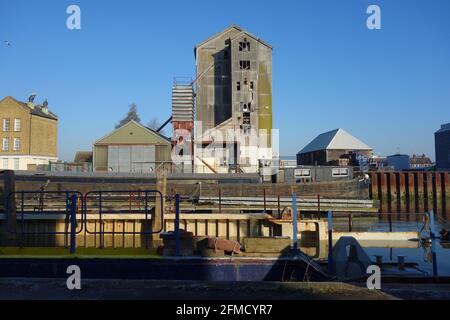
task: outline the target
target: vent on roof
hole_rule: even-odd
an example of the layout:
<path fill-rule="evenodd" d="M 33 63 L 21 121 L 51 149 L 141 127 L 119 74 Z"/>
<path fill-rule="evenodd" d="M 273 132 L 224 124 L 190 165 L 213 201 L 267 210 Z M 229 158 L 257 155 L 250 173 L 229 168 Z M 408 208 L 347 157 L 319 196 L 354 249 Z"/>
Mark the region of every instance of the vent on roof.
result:
<path fill-rule="evenodd" d="M 46 99 L 43 103 L 43 106 L 41 107 L 41 111 L 46 114 L 48 114 L 49 110 L 48 109 L 48 102 Z"/>

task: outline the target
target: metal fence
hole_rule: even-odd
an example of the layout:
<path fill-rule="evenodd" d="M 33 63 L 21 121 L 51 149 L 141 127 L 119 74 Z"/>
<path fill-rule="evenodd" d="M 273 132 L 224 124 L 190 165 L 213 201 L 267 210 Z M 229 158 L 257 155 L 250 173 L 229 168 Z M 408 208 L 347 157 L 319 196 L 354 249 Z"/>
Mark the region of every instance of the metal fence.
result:
<path fill-rule="evenodd" d="M 162 232 L 163 228 L 163 194 L 157 190 L 98 190 L 88 192 L 84 195 L 78 191 L 16 191 L 8 194 L 5 201 L 6 229 L 7 233 L 18 235 L 22 247 L 24 235 L 63 235 L 70 238 L 69 250 L 72 255 L 76 249 L 76 235 L 85 230 L 87 234 L 100 235 L 101 247 L 104 242 L 104 235 L 109 234 L 114 234 L 114 231 L 105 231 L 101 223 L 105 216 L 112 214 L 125 214 L 133 216 L 142 214 L 146 223 L 151 221 L 150 203 L 154 203 L 156 209 L 156 201 L 160 202 L 160 211 L 155 213 L 161 216 L 161 225 L 157 230 L 129 231 L 122 231 L 121 234 L 132 235 L 142 235 L 146 236 Z M 64 215 L 65 227 L 63 231 L 30 231 L 25 229 L 25 221 L 44 214 L 55 217 Z M 98 215 L 100 223 L 100 230 L 90 230 L 87 223 L 88 215 Z M 122 205 L 124 201 L 129 205 L 125 210 Z"/>

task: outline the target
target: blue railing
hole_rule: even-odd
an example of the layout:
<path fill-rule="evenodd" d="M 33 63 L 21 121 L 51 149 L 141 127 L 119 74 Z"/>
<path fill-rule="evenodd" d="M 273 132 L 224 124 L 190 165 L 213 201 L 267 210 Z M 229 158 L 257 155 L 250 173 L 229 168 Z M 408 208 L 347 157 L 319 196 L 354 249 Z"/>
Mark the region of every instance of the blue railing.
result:
<path fill-rule="evenodd" d="M 100 245 L 102 248 L 104 241 L 104 235 L 113 234 L 117 233 L 113 231 L 104 231 L 102 222 L 105 216 L 109 214 L 125 213 L 128 214 L 145 214 L 144 222 L 149 222 L 151 216 L 149 208 L 149 196 L 153 194 L 156 204 L 156 197 L 158 197 L 161 204 L 159 210 L 161 225 L 157 230 L 129 231 L 121 231 L 121 235 L 144 235 L 146 236 L 162 232 L 164 227 L 163 221 L 163 196 L 161 192 L 157 190 L 99 190 L 87 192 L 84 196 L 80 191 L 19 191 L 11 192 L 6 198 L 5 204 L 6 224 L 6 232 L 19 235 L 22 244 L 24 235 L 61 235 L 70 236 L 70 241 L 69 250 L 71 254 L 75 253 L 76 247 L 76 235 L 84 230 L 87 234 L 100 235 Z M 25 215 L 37 216 L 43 214 L 64 214 L 66 223 L 71 227 L 62 231 L 25 231 Z M 121 199 L 125 199 L 129 201 L 129 210 L 117 210 L 105 207 L 105 200 L 110 202 L 112 194 Z M 60 201 L 64 200 L 64 206 L 63 210 L 44 210 L 46 197 L 49 195 L 65 196 L 55 199 Z M 100 231 L 93 231 L 88 229 L 87 218 L 87 213 L 98 210 L 100 225 Z M 20 221 L 20 228 L 13 228 L 10 224 L 11 218 L 12 198 L 19 203 L 16 207 L 15 221 Z M 138 201 L 138 209 L 133 209 L 134 200 Z M 92 199 L 97 203 L 97 207 L 92 209 Z M 77 220 L 80 221 L 80 227 L 77 231 Z M 143 209 L 140 208 L 143 201 Z M 138 194 L 137 199 L 134 194 Z"/>

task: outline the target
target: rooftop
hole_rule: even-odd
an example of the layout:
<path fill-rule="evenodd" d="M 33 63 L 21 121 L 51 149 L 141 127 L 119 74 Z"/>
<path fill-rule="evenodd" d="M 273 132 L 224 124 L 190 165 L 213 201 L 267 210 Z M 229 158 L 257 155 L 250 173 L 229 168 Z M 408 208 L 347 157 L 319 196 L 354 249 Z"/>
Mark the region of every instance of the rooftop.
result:
<path fill-rule="evenodd" d="M 351 135 L 342 128 L 339 128 L 334 130 L 323 133 L 319 135 L 300 151 L 297 153 L 299 154 L 322 150 L 366 150 L 370 151 L 373 149 L 358 139 Z"/>
<path fill-rule="evenodd" d="M 445 132 L 450 131 L 450 123 L 446 123 L 448 124 L 442 124 L 441 127 L 436 133 Z"/>
<path fill-rule="evenodd" d="M 7 96 L 7 97 L 2 100 L 2 101 L 7 100 L 11 100 L 20 105 L 26 108 L 30 111 L 31 114 L 51 119 L 55 120 L 59 119 L 58 118 L 54 113 L 47 109 L 48 111 L 49 112 L 45 112 L 42 110 L 44 106 L 37 104 L 33 104 L 33 108 L 29 108 L 31 107 L 26 103 L 20 101 L 11 96 Z"/>

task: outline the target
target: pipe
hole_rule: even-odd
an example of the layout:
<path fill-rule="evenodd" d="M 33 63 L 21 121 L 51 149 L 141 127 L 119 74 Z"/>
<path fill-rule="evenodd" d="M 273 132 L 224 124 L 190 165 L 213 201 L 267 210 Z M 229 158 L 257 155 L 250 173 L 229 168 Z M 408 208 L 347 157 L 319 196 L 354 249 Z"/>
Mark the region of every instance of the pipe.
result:
<path fill-rule="evenodd" d="M 333 221 L 332 216 L 332 212 L 330 211 L 328 211 L 328 270 L 331 275 L 333 272 L 333 266 L 332 249 L 333 245 L 332 234 L 332 225 Z"/>
<path fill-rule="evenodd" d="M 297 229 L 297 222 L 298 224 L 297 217 L 297 209 L 296 196 L 296 192 L 293 192 L 292 195 L 292 211 L 293 231 L 293 252 L 294 256 L 297 256 L 298 254 L 298 248 Z"/>
<path fill-rule="evenodd" d="M 71 207 L 70 226 L 70 254 L 75 254 L 76 248 L 76 211 L 77 197 L 75 194 L 71 196 L 71 204 L 70 209 Z"/>
<path fill-rule="evenodd" d="M 175 196 L 175 231 L 174 229 L 175 237 L 175 256 L 179 256 L 180 254 L 180 236 L 179 232 L 180 214 L 180 196 L 181 195 L 177 194 Z"/>
<path fill-rule="evenodd" d="M 433 271 L 433 275 L 435 278 L 438 274 L 437 269 L 437 257 L 436 253 L 435 234 L 435 226 L 434 211 L 432 210 L 431 209 L 429 213 L 430 219 L 430 238 L 432 242 L 431 243 L 432 257 Z"/>

